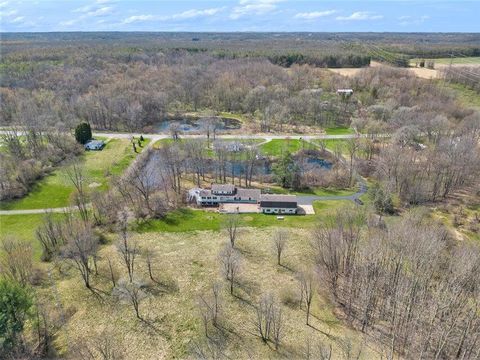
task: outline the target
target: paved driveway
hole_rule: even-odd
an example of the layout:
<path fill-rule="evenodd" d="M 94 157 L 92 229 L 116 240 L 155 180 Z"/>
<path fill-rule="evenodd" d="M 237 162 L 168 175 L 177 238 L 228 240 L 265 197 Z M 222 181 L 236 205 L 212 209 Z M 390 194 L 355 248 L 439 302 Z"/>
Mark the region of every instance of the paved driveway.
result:
<path fill-rule="evenodd" d="M 327 196 L 305 195 L 297 196 L 297 200 L 299 205 L 312 205 L 314 201 L 342 200 L 349 200 L 354 201 L 364 194 L 368 189 L 367 185 L 362 177 L 358 177 L 359 189 L 356 193 L 349 195 L 337 195 Z"/>

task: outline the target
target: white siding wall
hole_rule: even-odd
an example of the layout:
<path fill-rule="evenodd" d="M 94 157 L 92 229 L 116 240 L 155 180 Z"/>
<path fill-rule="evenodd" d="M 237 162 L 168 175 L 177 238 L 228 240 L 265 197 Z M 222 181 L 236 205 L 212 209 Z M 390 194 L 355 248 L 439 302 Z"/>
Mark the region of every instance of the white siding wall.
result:
<path fill-rule="evenodd" d="M 296 212 L 296 208 L 261 208 L 261 210 L 263 213 L 280 214 L 295 214 Z"/>

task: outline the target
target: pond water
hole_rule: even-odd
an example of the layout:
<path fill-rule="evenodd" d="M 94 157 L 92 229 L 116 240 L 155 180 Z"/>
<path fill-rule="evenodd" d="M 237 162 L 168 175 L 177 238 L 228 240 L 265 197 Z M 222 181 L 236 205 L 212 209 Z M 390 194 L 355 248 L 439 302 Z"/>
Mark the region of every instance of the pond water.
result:
<path fill-rule="evenodd" d="M 333 164 L 330 162 L 324 159 L 318 158 L 312 158 L 310 157 L 306 159 L 306 163 L 309 165 L 318 166 L 324 169 L 331 169 L 331 168 Z"/>
<path fill-rule="evenodd" d="M 202 130 L 201 118 L 199 117 L 187 116 L 182 117 L 168 118 L 161 122 L 155 126 L 156 131 L 163 132 L 168 132 L 172 124 L 178 124 L 180 131 L 185 133 L 192 132 L 197 132 Z M 241 121 L 232 118 L 216 117 L 218 120 L 217 131 L 224 131 L 240 129 L 241 127 Z"/>
<path fill-rule="evenodd" d="M 163 179 L 162 172 L 162 166 L 165 162 L 162 158 L 160 151 L 153 151 L 145 164 L 144 173 L 149 174 L 146 178 L 149 184 L 155 187 L 159 186 Z M 303 171 L 309 171 L 317 169 L 323 169 L 327 170 L 331 169 L 332 164 L 324 159 L 313 157 L 306 157 L 303 162 L 297 162 Z M 239 160 L 237 161 L 228 161 L 226 164 L 226 174 L 228 178 L 233 172 L 236 177 L 242 176 L 245 174 L 247 163 Z M 260 159 L 255 165 L 253 176 L 259 176 L 257 177 L 267 176 L 272 174 L 272 167 L 273 163 L 267 159 Z M 219 162 L 215 159 L 208 159 L 205 164 L 206 173 L 215 174 Z"/>
<path fill-rule="evenodd" d="M 303 171 L 318 169 L 330 170 L 332 167 L 332 163 L 324 159 L 311 157 L 305 159 L 303 165 L 300 163 L 298 164 Z M 272 163 L 267 160 L 259 160 L 255 166 L 254 174 L 261 175 L 268 175 L 272 174 Z M 233 166 L 233 171 L 236 176 L 240 175 L 245 173 L 246 163 L 239 161 L 234 162 L 227 162 L 227 174 L 231 174 Z M 212 164 L 213 167 L 216 164 Z"/>

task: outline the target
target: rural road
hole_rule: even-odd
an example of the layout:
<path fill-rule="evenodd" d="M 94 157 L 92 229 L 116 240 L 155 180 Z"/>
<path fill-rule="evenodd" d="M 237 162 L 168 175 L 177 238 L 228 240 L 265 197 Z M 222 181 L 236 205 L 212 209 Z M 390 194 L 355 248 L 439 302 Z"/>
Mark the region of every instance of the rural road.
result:
<path fill-rule="evenodd" d="M 327 134 L 311 135 L 286 135 L 254 134 L 240 134 L 236 135 L 217 135 L 216 139 L 230 139 L 234 138 L 243 139 L 265 139 L 267 142 L 276 139 L 303 139 L 307 141 L 318 139 L 341 139 L 364 138 L 372 136 L 379 137 L 389 137 L 391 134 L 378 134 L 374 135 L 366 134 L 325 135 Z M 299 205 L 311 205 L 313 201 L 344 200 L 349 200 L 353 201 L 366 192 L 367 188 L 366 183 L 359 177 L 359 191 L 354 194 L 349 195 L 315 196 L 297 196 Z M 105 137 L 109 139 L 129 139 L 133 137 L 138 137 L 142 136 L 151 140 L 149 146 L 152 146 L 157 140 L 170 138 L 170 134 L 152 134 L 130 133 L 114 133 L 94 132 L 93 136 Z M 51 212 L 56 213 L 61 213 L 71 209 L 76 210 L 76 207 L 61 207 L 59 208 L 27 209 L 17 210 L 0 210 L 0 215 L 15 215 L 38 214 Z M 182 135 L 182 138 L 201 138 L 206 135 L 200 135 L 192 134 L 190 135 Z M 9 132 L 6 130 L 0 130 L 0 135 Z"/>
<path fill-rule="evenodd" d="M 75 211 L 79 209 L 75 206 L 71 207 L 49 208 L 38 209 L 34 209 L 12 210 L 0 210 L 0 216 L 3 215 L 19 215 L 34 214 L 55 213 L 62 213 L 66 211 L 74 210 Z"/>
<path fill-rule="evenodd" d="M 224 135 L 216 135 L 216 139 L 264 139 L 268 141 L 278 139 L 303 139 L 307 141 L 319 139 L 349 139 L 358 138 L 379 137 L 383 138 L 392 136 L 389 134 L 355 134 L 333 135 L 322 134 L 314 135 L 308 135 L 288 134 L 282 135 L 260 134 L 226 134 Z M 153 140 L 152 143 L 158 140 L 163 139 L 171 138 L 171 135 L 163 133 L 153 134 L 129 133 L 114 133 L 94 132 L 93 135 L 108 138 L 114 138 L 129 139 L 133 137 L 138 137 L 142 136 L 149 139 Z M 182 134 L 179 138 L 205 138 L 205 134 Z M 0 134 L 5 132 L 0 130 Z"/>

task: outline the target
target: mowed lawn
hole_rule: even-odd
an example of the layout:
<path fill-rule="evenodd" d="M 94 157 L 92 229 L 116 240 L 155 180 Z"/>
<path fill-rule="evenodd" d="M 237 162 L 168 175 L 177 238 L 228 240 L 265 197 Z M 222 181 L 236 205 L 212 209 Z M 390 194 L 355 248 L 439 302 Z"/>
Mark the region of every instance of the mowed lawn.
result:
<path fill-rule="evenodd" d="M 45 215 L 43 214 L 27 214 L 25 215 L 16 215 L 0 216 L 0 241 L 7 237 L 14 237 L 31 243 L 34 251 L 34 256 L 36 260 L 40 260 L 41 252 L 41 248 L 40 244 L 36 239 L 36 230 L 43 222 Z M 63 216 L 60 214 L 53 214 L 54 217 L 58 217 Z"/>
<path fill-rule="evenodd" d="M 102 151 L 95 151 L 85 152 L 76 163 L 83 166 L 90 190 L 103 190 L 107 189 L 110 178 L 114 175 L 120 175 L 128 166 L 137 154 L 134 152 L 129 140 L 125 139 L 111 139 Z M 51 208 L 68 206 L 70 203 L 70 197 L 74 190 L 73 186 L 66 176 L 64 171 L 65 167 L 61 167 L 39 181 L 27 195 L 20 199 L 1 203 L 0 208 L 3 210 L 15 210 L 28 209 Z M 144 143 L 146 147 L 148 139 Z"/>
<path fill-rule="evenodd" d="M 355 133 L 354 129 L 348 127 L 344 127 L 338 126 L 340 127 L 336 127 L 326 128 L 325 131 L 327 135 L 344 135 L 353 134 Z"/>
<path fill-rule="evenodd" d="M 273 189 L 271 188 L 272 192 L 280 194 L 291 194 L 301 196 L 307 196 L 311 195 L 320 196 L 347 196 L 356 193 L 357 189 L 353 188 L 348 189 L 326 188 L 314 188 L 297 191 L 290 191 L 287 189 L 277 188 Z"/>
<path fill-rule="evenodd" d="M 197 209 L 185 208 L 170 212 L 164 219 L 158 220 L 151 220 L 140 224 L 133 229 L 141 233 L 152 232 L 184 232 L 210 230 L 219 232 L 227 215 L 216 212 Z M 352 202 L 344 200 L 318 201 L 314 202 L 315 215 L 288 215 L 284 216 L 284 220 L 277 220 L 276 215 L 256 214 L 240 214 L 241 227 L 253 227 L 260 228 L 276 226 L 279 227 L 312 227 L 318 222 L 320 218 L 329 214 L 344 206 L 353 206 Z"/>
<path fill-rule="evenodd" d="M 293 139 L 274 139 L 259 146 L 259 148 L 264 155 L 269 156 L 273 156 L 277 157 L 288 152 L 293 154 L 303 149 L 307 149 L 312 148 L 312 144 L 309 143 L 303 140 Z"/>
<path fill-rule="evenodd" d="M 317 145 L 324 144 L 325 148 L 329 150 L 333 152 L 334 152 L 338 150 L 342 154 L 346 152 L 346 150 L 347 140 L 341 139 L 316 139 L 311 142 Z"/>

